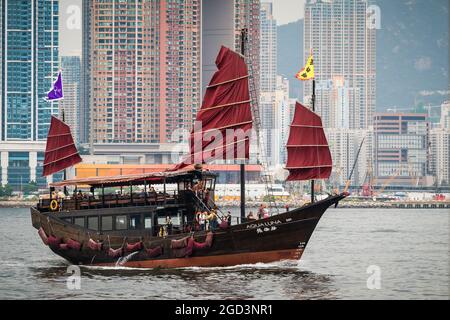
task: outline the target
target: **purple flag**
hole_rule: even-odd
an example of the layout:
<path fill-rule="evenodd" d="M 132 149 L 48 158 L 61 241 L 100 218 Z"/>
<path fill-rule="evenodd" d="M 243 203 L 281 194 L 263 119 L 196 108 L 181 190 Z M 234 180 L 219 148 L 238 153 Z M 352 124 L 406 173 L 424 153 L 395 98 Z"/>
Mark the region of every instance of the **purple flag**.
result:
<path fill-rule="evenodd" d="M 60 71 L 56 80 L 53 85 L 53 87 L 47 94 L 47 99 L 45 100 L 49 101 L 60 100 L 64 98 L 63 95 L 62 75 Z"/>

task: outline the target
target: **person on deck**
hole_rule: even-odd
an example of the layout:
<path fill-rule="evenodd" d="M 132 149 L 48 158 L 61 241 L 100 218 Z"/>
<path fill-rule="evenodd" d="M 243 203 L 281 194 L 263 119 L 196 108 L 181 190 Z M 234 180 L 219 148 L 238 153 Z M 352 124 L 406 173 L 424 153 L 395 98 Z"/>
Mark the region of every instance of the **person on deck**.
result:
<path fill-rule="evenodd" d="M 206 218 L 209 222 L 209 230 L 214 232 L 217 227 L 218 223 L 218 217 L 216 212 L 214 209 L 210 211 L 209 216 L 208 214 Z"/>
<path fill-rule="evenodd" d="M 195 230 L 202 230 L 201 227 L 202 212 L 201 211 L 197 211 L 195 215 Z"/>
<path fill-rule="evenodd" d="M 253 221 L 256 220 L 256 219 L 252 211 L 251 210 L 247 216 L 247 220 L 249 221 Z"/>
<path fill-rule="evenodd" d="M 258 209 L 257 217 L 259 220 L 263 219 L 264 213 L 264 204 L 261 204 Z"/>
<path fill-rule="evenodd" d="M 226 216 L 225 216 L 229 227 L 231 226 L 232 218 L 231 213 L 232 212 L 228 211 L 227 212 Z"/>
<path fill-rule="evenodd" d="M 172 233 L 173 228 L 173 224 L 171 220 L 170 216 L 168 216 L 166 217 L 166 221 L 167 231 L 168 235 L 171 235 Z"/>
<path fill-rule="evenodd" d="M 207 221 L 206 219 L 208 215 L 206 211 L 205 211 L 201 213 L 200 218 L 200 228 L 202 231 L 206 230 L 206 225 Z"/>
<path fill-rule="evenodd" d="M 263 210 L 263 218 L 266 219 L 270 217 L 269 212 L 267 208 L 267 205 L 264 205 Z"/>

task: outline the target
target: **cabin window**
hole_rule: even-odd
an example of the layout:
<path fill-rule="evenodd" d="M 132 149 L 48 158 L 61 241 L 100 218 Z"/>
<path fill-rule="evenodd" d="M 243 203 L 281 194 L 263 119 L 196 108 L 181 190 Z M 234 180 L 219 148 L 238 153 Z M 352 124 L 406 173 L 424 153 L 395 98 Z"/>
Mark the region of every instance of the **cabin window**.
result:
<path fill-rule="evenodd" d="M 146 215 L 144 219 L 144 228 L 147 229 L 151 229 L 152 227 L 152 219 L 151 215 Z"/>
<path fill-rule="evenodd" d="M 85 218 L 83 217 L 78 217 L 74 218 L 74 224 L 76 225 L 84 228 L 85 226 Z"/>
<path fill-rule="evenodd" d="M 120 215 L 122 216 L 116 216 L 115 226 L 116 230 L 122 230 L 127 229 L 127 219 L 125 215 Z"/>
<path fill-rule="evenodd" d="M 88 217 L 88 228 L 94 230 L 98 230 L 98 217 L 96 216 L 94 217 Z"/>
<path fill-rule="evenodd" d="M 111 216 L 105 216 L 101 217 L 101 223 L 102 221 L 101 227 L 102 231 L 111 231 L 113 227 L 113 217 Z"/>
<path fill-rule="evenodd" d="M 140 229 L 141 225 L 141 220 L 140 222 L 141 215 L 131 215 L 130 218 L 130 229 Z"/>

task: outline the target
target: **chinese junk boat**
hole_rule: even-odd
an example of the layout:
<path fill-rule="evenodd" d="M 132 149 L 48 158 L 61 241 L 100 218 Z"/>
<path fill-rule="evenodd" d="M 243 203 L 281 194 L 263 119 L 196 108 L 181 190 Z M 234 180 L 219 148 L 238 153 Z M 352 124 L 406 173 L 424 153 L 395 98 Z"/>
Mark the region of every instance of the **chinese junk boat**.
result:
<path fill-rule="evenodd" d="M 207 162 L 218 159 L 222 151 L 231 153 L 234 159 L 249 159 L 249 138 L 225 140 L 205 138 L 213 130 L 223 133 L 230 129 L 252 130 L 252 123 L 247 66 L 242 55 L 222 46 L 216 61 L 218 69 L 212 78 L 197 118 L 204 124 L 200 132 L 193 131 L 190 139 L 191 151 L 185 161 L 174 168 L 163 172 L 73 179 L 52 183 L 48 197 L 31 208 L 32 223 L 44 243 L 54 252 L 74 264 L 150 268 L 167 268 L 197 266 L 209 267 L 272 262 L 282 260 L 299 260 L 315 228 L 324 212 L 344 198 L 347 194 L 337 194 L 320 201 L 314 201 L 299 208 L 273 215 L 263 219 L 248 221 L 242 217 L 230 223 L 226 218 L 213 230 L 203 230 L 196 221 L 196 212 L 214 210 L 214 192 L 216 175 L 207 169 Z M 328 178 L 331 171 L 331 156 L 319 116 L 297 102 L 287 147 L 288 159 L 289 181 L 320 179 Z M 47 144 L 44 167 L 44 173 L 50 174 L 64 169 L 80 161 L 71 136 L 69 127 L 56 118 L 52 118 Z M 56 191 L 64 189 L 65 194 L 59 196 Z M 241 155 L 237 154 L 240 147 L 243 151 Z M 195 146 L 196 142 L 201 141 L 199 146 Z"/>

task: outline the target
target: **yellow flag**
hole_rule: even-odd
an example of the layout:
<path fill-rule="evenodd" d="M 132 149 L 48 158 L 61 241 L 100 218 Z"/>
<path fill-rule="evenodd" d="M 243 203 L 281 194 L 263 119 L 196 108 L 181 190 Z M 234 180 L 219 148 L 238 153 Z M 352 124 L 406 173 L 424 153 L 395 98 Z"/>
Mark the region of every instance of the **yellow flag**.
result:
<path fill-rule="evenodd" d="M 313 58 L 312 54 L 311 54 L 308 59 L 306 65 L 301 71 L 296 74 L 296 78 L 303 81 L 307 80 L 314 79 L 314 69 Z"/>

